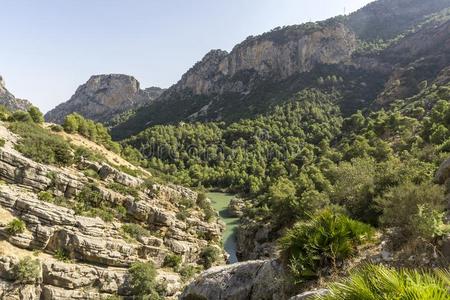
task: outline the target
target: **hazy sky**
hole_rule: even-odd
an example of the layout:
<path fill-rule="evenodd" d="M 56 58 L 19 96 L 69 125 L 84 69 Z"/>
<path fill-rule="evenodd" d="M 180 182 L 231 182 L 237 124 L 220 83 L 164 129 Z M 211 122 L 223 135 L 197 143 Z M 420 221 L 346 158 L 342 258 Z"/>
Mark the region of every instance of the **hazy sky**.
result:
<path fill-rule="evenodd" d="M 59 103 L 68 100 L 78 86 L 88 80 L 92 74 L 121 73 L 133 75 L 140 81 L 142 87 L 156 86 L 167 87 L 178 81 L 182 74 L 211 49 L 223 49 L 229 51 L 235 45 L 250 35 L 257 35 L 275 27 L 325 19 L 329 17 L 358 9 L 371 1 L 366 0 L 175 0 L 30 0 L 0 0 L 0 73 L 5 79 L 7 88 L 17 97 L 28 99 L 46 112 Z"/>

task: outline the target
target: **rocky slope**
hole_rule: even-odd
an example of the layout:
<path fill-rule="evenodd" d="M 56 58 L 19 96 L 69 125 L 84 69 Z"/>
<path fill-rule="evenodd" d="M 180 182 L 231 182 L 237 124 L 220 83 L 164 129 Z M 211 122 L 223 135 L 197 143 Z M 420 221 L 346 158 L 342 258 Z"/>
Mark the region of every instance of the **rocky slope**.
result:
<path fill-rule="evenodd" d="M 18 99 L 6 89 L 5 83 L 2 77 L 0 75 L 0 105 L 3 105 L 10 110 L 27 110 L 32 104 L 27 100 L 22 99 Z"/>
<path fill-rule="evenodd" d="M 211 51 L 182 76 L 180 80 L 160 96 L 157 100 L 139 109 L 134 116 L 113 128 L 113 135 L 117 138 L 123 138 L 134 134 L 151 125 L 174 123 L 181 121 L 206 120 L 216 120 L 233 121 L 266 112 L 274 105 L 284 101 L 291 95 L 306 88 L 334 89 L 341 93 L 341 110 L 345 113 L 350 113 L 367 106 L 386 91 L 399 74 L 411 69 L 419 59 L 418 55 L 436 57 L 435 52 L 437 48 L 426 46 L 439 43 L 450 34 L 446 25 L 438 29 L 434 28 L 449 19 L 450 0 L 419 1 L 415 0 L 387 1 L 379 0 L 346 17 L 338 17 L 326 21 L 278 28 L 256 37 L 250 37 L 234 47 L 230 53 L 220 50 Z M 434 76 L 449 64 L 445 58 L 428 65 L 427 73 L 418 69 L 417 73 L 421 80 L 433 80 Z M 319 84 L 320 78 L 333 78 L 344 79 L 340 84 Z M 412 94 L 416 89 L 416 80 L 412 80 L 404 86 L 405 92 Z M 396 53 L 400 53 L 402 64 L 393 63 L 392 56 Z M 401 52 L 395 51 L 407 46 L 410 50 Z M 441 52 L 448 53 L 446 45 Z M 422 44 L 423 36 L 427 42 Z M 377 48 L 381 51 L 371 51 Z M 392 101 L 388 98 L 385 103 Z"/>
<path fill-rule="evenodd" d="M 121 74 L 110 74 L 108 75 L 97 75 L 93 76 L 84 84 L 80 86 L 72 97 L 66 102 L 59 105 L 47 113 L 45 117 L 47 121 L 57 123 L 62 123 L 66 115 L 75 112 L 87 118 L 105 123 L 117 116 L 127 111 L 136 109 L 150 102 L 159 96 L 163 91 L 163 89 L 153 87 L 142 90 L 139 83 L 134 77 Z"/>
<path fill-rule="evenodd" d="M 172 185 L 144 184 L 145 173 L 139 177 L 127 174 L 112 166 L 116 162 L 107 160 L 99 162 L 85 160 L 75 165 L 63 168 L 41 164 L 25 157 L 14 148 L 20 138 L 8 131 L 6 122 L 0 125 L 0 135 L 6 144 L 0 148 L 0 227 L 0 299 L 104 299 L 114 295 L 131 296 L 127 270 L 134 262 L 152 261 L 157 268 L 162 268 L 166 256 L 175 254 L 181 257 L 183 264 L 195 265 L 199 262 L 202 249 L 219 242 L 223 225 L 217 221 L 205 222 L 202 211 L 195 208 L 191 209 L 188 217 L 180 219 L 176 214 L 183 209 L 179 201 L 196 201 L 197 193 L 183 187 Z M 125 219 L 116 219 L 108 223 L 99 218 L 81 215 L 76 208 L 77 196 L 93 183 L 100 200 L 112 206 L 120 205 L 125 208 Z M 17 280 L 17 270 L 24 256 L 39 260 L 40 268 L 38 277 L 26 284 Z M 166 297 L 174 296 L 183 284 L 179 274 L 166 268 L 158 270 L 158 280 L 166 286 Z M 133 237 L 124 234 L 125 220 L 129 224 L 137 224 L 152 234 Z M 21 232 L 10 232 L 11 220 L 21 219 L 27 227 Z M 134 196 L 110 188 L 112 183 L 119 184 L 123 190 L 132 189 L 137 191 Z"/>

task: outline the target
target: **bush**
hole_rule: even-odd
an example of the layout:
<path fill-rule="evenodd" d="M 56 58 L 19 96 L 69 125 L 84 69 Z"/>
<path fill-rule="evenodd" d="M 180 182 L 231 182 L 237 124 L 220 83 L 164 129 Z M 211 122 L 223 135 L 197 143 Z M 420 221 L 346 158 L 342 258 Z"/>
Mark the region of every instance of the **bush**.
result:
<path fill-rule="evenodd" d="M 137 296 L 141 299 L 156 299 L 154 300 L 162 299 L 161 294 L 163 294 L 161 288 L 156 281 L 156 277 L 157 273 L 154 264 L 151 262 L 137 262 L 132 264 L 128 271 L 129 279 L 129 285 L 132 293 Z"/>
<path fill-rule="evenodd" d="M 192 278 L 197 273 L 201 270 L 201 267 L 194 265 L 188 264 L 190 265 L 185 265 L 179 268 L 178 272 L 181 276 L 183 282 L 186 282 Z"/>
<path fill-rule="evenodd" d="M 202 192 L 199 192 L 197 198 L 196 202 L 199 207 L 203 209 L 205 209 L 209 207 L 209 205 L 210 205 L 206 194 Z"/>
<path fill-rule="evenodd" d="M 31 257 L 28 256 L 21 259 L 20 258 L 19 264 L 15 266 L 14 273 L 15 280 L 20 283 L 33 283 L 37 281 L 40 277 L 41 270 L 41 266 L 39 260 L 35 259 L 34 261 Z"/>
<path fill-rule="evenodd" d="M 53 164 L 66 166 L 72 164 L 73 160 L 73 157 L 70 144 L 61 137 L 50 133 L 47 129 L 45 129 L 34 123 L 15 122 L 10 125 L 10 129 L 15 133 L 22 137 L 20 140 L 18 145 L 16 145 L 16 149 L 27 157 L 37 162 L 47 164 Z"/>
<path fill-rule="evenodd" d="M 179 255 L 174 254 L 170 254 L 166 256 L 164 260 L 164 264 L 162 264 L 166 267 L 168 267 L 176 269 L 180 266 L 182 259 L 183 258 Z"/>
<path fill-rule="evenodd" d="M 91 120 L 87 120 L 82 116 L 76 113 L 66 116 L 63 125 L 64 130 L 68 133 L 77 133 L 85 137 L 90 140 L 98 143 L 104 145 L 107 149 L 112 151 L 116 153 L 120 153 L 121 149 L 120 145 L 112 140 L 107 128 L 100 123 L 96 123 Z"/>
<path fill-rule="evenodd" d="M 398 228 L 403 241 L 420 237 L 429 240 L 437 236 L 442 235 L 445 228 L 443 221 L 445 204 L 444 189 L 440 186 L 428 183 L 424 183 L 417 185 L 410 183 L 405 183 L 390 189 L 382 196 L 375 200 L 381 208 L 383 213 L 380 219 L 383 226 Z"/>
<path fill-rule="evenodd" d="M 59 261 L 68 263 L 71 262 L 70 253 L 66 249 L 60 248 L 55 251 L 54 257 Z"/>
<path fill-rule="evenodd" d="M 433 272 L 429 272 L 413 270 L 397 270 L 383 266 L 368 265 L 355 272 L 348 278 L 341 283 L 336 283 L 329 285 L 330 293 L 316 299 L 325 300 L 360 299 L 362 300 L 407 299 L 436 300 L 449 300 L 450 278 L 450 272 L 436 270 Z"/>
<path fill-rule="evenodd" d="M 9 120 L 11 113 L 11 111 L 7 109 L 4 105 L 0 105 L 0 119 L 1 121 L 5 121 Z"/>
<path fill-rule="evenodd" d="M 83 173 L 85 176 L 90 177 L 96 179 L 100 179 L 100 177 L 98 173 L 95 170 L 89 169 L 85 170 L 84 169 Z"/>
<path fill-rule="evenodd" d="M 330 210 L 325 210 L 318 213 L 309 221 L 296 223 L 293 228 L 287 231 L 280 241 L 283 256 L 289 267 L 295 281 L 300 282 L 309 279 L 320 277 L 325 269 L 329 267 L 336 269 L 336 266 L 354 254 L 357 246 L 369 240 L 373 233 L 373 229 L 368 225 L 351 219 L 346 216 L 335 213 Z"/>
<path fill-rule="evenodd" d="M 137 240 L 141 238 L 142 237 L 146 237 L 151 236 L 151 235 L 150 231 L 149 231 L 138 224 L 130 223 L 128 224 L 123 224 L 121 228 L 121 231 L 130 237 Z"/>
<path fill-rule="evenodd" d="M 201 251 L 200 256 L 203 265 L 205 269 L 211 268 L 213 264 L 218 260 L 220 255 L 220 251 L 217 247 L 210 245 L 208 245 Z"/>
<path fill-rule="evenodd" d="M 47 191 L 42 191 L 38 193 L 38 199 L 42 201 L 49 202 L 51 203 L 54 202 L 54 198 L 53 194 Z"/>
<path fill-rule="evenodd" d="M 30 122 L 33 120 L 28 112 L 20 111 L 15 111 L 10 117 L 10 121 L 15 122 L 13 121 L 22 122 Z"/>
<path fill-rule="evenodd" d="M 62 132 L 64 130 L 62 126 L 58 124 L 55 124 L 51 125 L 50 129 L 55 132 Z"/>
<path fill-rule="evenodd" d="M 44 117 L 42 113 L 39 109 L 40 108 L 34 107 L 36 106 L 32 106 L 28 109 L 28 113 L 33 122 L 39 124 L 44 123 Z"/>
<path fill-rule="evenodd" d="M 86 185 L 76 197 L 77 202 L 78 206 L 78 212 L 81 212 L 86 211 L 92 208 L 99 208 L 103 207 L 104 203 L 103 196 L 98 188 L 98 187 L 93 184 L 89 184 L 91 185 Z"/>
<path fill-rule="evenodd" d="M 5 139 L 1 138 L 0 139 L 0 147 L 3 147 L 5 144 L 6 143 Z"/>
<path fill-rule="evenodd" d="M 137 189 L 132 187 L 126 186 L 122 184 L 114 182 L 110 182 L 107 187 L 112 190 L 115 191 L 124 195 L 129 195 L 135 198 L 137 198 L 139 197 L 139 193 Z"/>
<path fill-rule="evenodd" d="M 9 235 L 16 235 L 24 232 L 26 228 L 26 224 L 21 220 L 16 218 L 17 219 L 14 219 L 8 223 L 6 229 Z"/>

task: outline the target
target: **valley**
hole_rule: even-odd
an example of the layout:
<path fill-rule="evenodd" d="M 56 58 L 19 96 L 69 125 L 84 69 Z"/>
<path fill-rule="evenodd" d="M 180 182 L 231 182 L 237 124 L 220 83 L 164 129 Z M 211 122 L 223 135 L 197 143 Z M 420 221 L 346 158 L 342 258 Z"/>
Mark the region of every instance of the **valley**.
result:
<path fill-rule="evenodd" d="M 133 76 L 122 74 L 98 74 L 86 78 L 69 99 L 43 114 L 38 107 L 11 94 L 0 76 L 0 299 L 29 300 L 129 299 L 232 300 L 368 300 L 401 299 L 450 300 L 450 0 L 377 0 L 347 15 L 340 15 L 321 21 L 279 27 L 241 41 L 229 51 L 211 49 L 169 88 L 145 87 Z"/>

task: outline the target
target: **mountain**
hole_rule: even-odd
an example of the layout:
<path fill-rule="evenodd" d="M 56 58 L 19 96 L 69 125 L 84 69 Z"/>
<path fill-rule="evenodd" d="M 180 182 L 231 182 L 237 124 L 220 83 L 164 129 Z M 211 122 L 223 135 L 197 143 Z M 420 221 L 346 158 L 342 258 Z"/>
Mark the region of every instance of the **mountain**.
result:
<path fill-rule="evenodd" d="M 62 123 L 66 115 L 76 112 L 87 118 L 105 123 L 109 122 L 114 118 L 130 110 L 136 109 L 150 102 L 159 96 L 164 90 L 157 87 L 153 87 L 142 90 L 139 83 L 134 77 L 121 74 L 111 74 L 107 75 L 94 75 L 84 84 L 80 86 L 69 100 L 59 105 L 47 113 L 45 117 L 47 121 L 57 123 Z"/>
<path fill-rule="evenodd" d="M 197 121 L 220 120 L 230 122 L 264 113 L 305 88 L 319 88 L 325 91 L 338 90 L 341 94 L 341 109 L 346 114 L 374 105 L 391 101 L 394 94 L 387 98 L 382 95 L 399 74 L 405 74 L 407 69 L 414 65 L 421 55 L 435 57 L 435 52 L 440 50 L 444 58 L 432 65 L 427 64 L 428 72 L 417 71 L 417 78 L 405 85 L 403 95 L 415 93 L 412 84 L 419 80 L 431 80 L 447 63 L 445 48 L 441 50 L 433 46 L 448 35 L 446 24 L 449 14 L 450 0 L 419 1 L 415 0 L 384 0 L 372 3 L 350 15 L 333 18 L 325 21 L 279 28 L 255 37 L 251 36 L 228 52 L 220 50 L 212 50 L 182 76 L 180 80 L 166 91 L 155 101 L 141 108 L 127 120 L 113 128 L 112 135 L 119 139 L 132 135 L 152 125 L 176 123 L 180 121 Z M 421 44 L 421 38 L 425 36 L 429 47 Z M 393 62 L 393 57 L 402 56 L 400 62 Z M 401 53 L 402 44 L 410 50 Z M 440 25 L 440 33 L 431 33 Z M 386 98 L 375 103 L 376 98 Z"/>
<path fill-rule="evenodd" d="M 15 96 L 8 91 L 5 86 L 5 83 L 2 77 L 0 75 L 0 105 L 3 105 L 10 110 L 27 110 L 32 104 L 27 100 L 15 98 Z"/>

